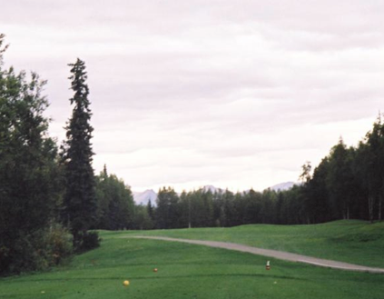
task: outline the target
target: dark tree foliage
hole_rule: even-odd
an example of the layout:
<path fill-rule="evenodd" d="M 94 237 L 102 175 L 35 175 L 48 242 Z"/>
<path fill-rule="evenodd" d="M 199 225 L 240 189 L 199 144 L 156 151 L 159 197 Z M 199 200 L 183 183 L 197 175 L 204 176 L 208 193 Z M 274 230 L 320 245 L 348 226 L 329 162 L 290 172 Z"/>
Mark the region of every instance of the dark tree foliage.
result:
<path fill-rule="evenodd" d="M 133 228 L 135 229 L 144 230 L 153 229 L 154 227 L 154 222 L 152 218 L 150 216 L 146 207 L 142 205 L 138 205 L 135 209 L 134 224 Z"/>
<path fill-rule="evenodd" d="M 364 140 L 360 142 L 356 148 L 346 146 L 341 139 L 338 144 L 332 148 L 329 155 L 323 159 L 319 166 L 315 170 L 313 176 L 301 187 L 301 192 L 304 197 L 305 209 L 305 213 L 308 217 L 310 223 L 316 223 L 339 219 L 361 219 L 373 221 L 376 220 L 382 220 L 383 209 L 384 181 L 384 127 L 381 120 L 381 115 L 373 125 L 372 130 L 368 132 Z"/>
<path fill-rule="evenodd" d="M 303 186 L 303 191 L 305 195 L 305 208 L 309 223 L 321 223 L 333 220 L 331 213 L 331 210 L 329 198 L 329 191 L 327 187 L 327 176 L 329 169 L 329 163 L 328 158 L 324 158 L 319 165 L 315 169 L 311 180 L 307 184 Z"/>
<path fill-rule="evenodd" d="M 351 160 L 351 164 L 354 183 L 351 186 L 351 210 L 351 219 L 362 219 L 366 220 L 369 219 L 368 210 L 368 206 L 367 201 L 369 193 L 368 193 L 364 183 L 367 173 L 363 174 L 362 172 L 365 168 L 359 161 L 361 157 L 360 152 L 366 146 L 361 142 L 358 147 L 349 149 L 349 155 Z"/>
<path fill-rule="evenodd" d="M 158 193 L 157 203 L 156 222 L 157 228 L 161 229 L 176 228 L 179 226 L 180 216 L 180 211 L 178 201 L 179 203 L 179 198 L 176 192 L 170 187 L 160 189 Z"/>
<path fill-rule="evenodd" d="M 191 199 L 188 193 L 184 190 L 180 195 L 179 198 L 180 214 L 181 212 L 180 220 L 179 218 L 180 227 L 186 227 L 190 228 L 192 227 L 191 220 Z M 156 210 L 154 210 L 153 213 L 156 214 Z"/>
<path fill-rule="evenodd" d="M 153 222 L 155 219 L 155 211 L 151 201 L 150 199 L 147 204 L 147 211 L 148 215 Z"/>
<path fill-rule="evenodd" d="M 97 220 L 95 223 L 94 228 L 101 229 L 115 230 L 122 229 L 133 228 L 134 218 L 134 205 L 132 193 L 130 189 L 122 180 L 118 179 L 116 175 L 108 175 L 106 165 L 103 171 L 96 178 Z"/>
<path fill-rule="evenodd" d="M 59 196 L 57 183 L 58 169 L 56 161 L 57 149 L 55 142 L 47 134 L 49 120 L 42 115 L 49 104 L 41 93 L 46 81 L 40 80 L 38 75 L 33 72 L 28 80 L 25 72 L 16 73 L 12 67 L 5 71 L 2 66 L 2 59 L 4 35 L 0 35 L 0 273 L 25 271 L 39 269 L 49 265 L 48 257 L 44 255 L 49 253 L 44 249 L 46 234 L 45 230 L 53 220 L 53 207 Z"/>
<path fill-rule="evenodd" d="M 91 116 L 90 105 L 88 98 L 89 92 L 88 85 L 86 84 L 87 76 L 85 68 L 85 63 L 78 58 L 75 64 L 69 64 L 72 74 L 69 78 L 71 81 L 71 88 L 74 92 L 73 96 L 70 100 L 70 104 L 74 105 L 72 115 L 66 128 L 67 132 L 66 135 L 67 139 L 62 147 L 62 161 L 64 165 L 66 190 L 64 197 L 64 212 L 63 210 L 64 221 L 70 228 L 74 236 L 74 243 L 78 242 L 86 232 L 96 222 L 96 210 L 97 206 L 95 192 L 95 183 L 94 172 L 92 166 L 93 154 L 91 143 L 93 129 L 90 123 Z"/>
<path fill-rule="evenodd" d="M 363 174 L 367 176 L 364 181 L 366 187 L 368 191 L 368 204 L 369 218 L 372 222 L 375 218 L 382 221 L 383 208 L 384 186 L 384 125 L 382 122 L 380 115 L 374 124 L 372 130 L 366 134 L 365 144 L 359 154 L 364 156 L 361 158 L 364 159 L 364 166 Z"/>
<path fill-rule="evenodd" d="M 350 219 L 352 200 L 353 194 L 351 193 L 354 181 L 350 156 L 350 152 L 347 148 L 342 139 L 340 139 L 339 143 L 332 148 L 329 159 L 327 182 L 327 188 L 328 188 L 330 197 L 332 214 L 334 219 Z"/>
<path fill-rule="evenodd" d="M 367 134 L 363 143 L 362 141 L 356 151 L 356 156 L 355 171 L 362 185 L 362 188 L 365 192 L 366 198 L 365 202 L 368 210 L 368 218 L 371 222 L 375 219 L 382 220 L 383 207 L 384 183 L 384 125 L 381 120 L 381 116 L 379 116 L 377 120 L 373 125 L 372 130 L 367 133 Z"/>

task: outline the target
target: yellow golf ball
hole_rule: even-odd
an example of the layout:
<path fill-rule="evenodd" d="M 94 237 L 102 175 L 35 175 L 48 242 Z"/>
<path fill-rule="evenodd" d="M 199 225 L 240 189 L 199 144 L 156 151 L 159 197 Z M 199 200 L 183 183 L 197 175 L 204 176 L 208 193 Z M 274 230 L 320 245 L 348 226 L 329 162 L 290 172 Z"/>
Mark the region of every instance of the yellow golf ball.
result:
<path fill-rule="evenodd" d="M 127 280 L 126 279 L 123 283 L 124 286 L 129 286 L 129 281 Z"/>

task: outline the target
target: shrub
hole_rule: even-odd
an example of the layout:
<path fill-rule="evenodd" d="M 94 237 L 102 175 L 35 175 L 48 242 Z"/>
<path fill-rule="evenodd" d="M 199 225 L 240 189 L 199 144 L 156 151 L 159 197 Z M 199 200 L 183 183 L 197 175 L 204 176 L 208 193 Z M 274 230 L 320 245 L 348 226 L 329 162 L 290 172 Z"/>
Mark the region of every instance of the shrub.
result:
<path fill-rule="evenodd" d="M 47 257 L 47 251 L 46 253 L 47 244 L 44 236 L 46 232 L 39 230 L 29 234 L 20 234 L 17 240 L 15 240 L 9 249 L 8 260 L 8 272 L 18 274 L 25 271 L 31 271 L 47 269 L 49 267 L 49 263 Z"/>
<path fill-rule="evenodd" d="M 73 251 L 73 238 L 69 231 L 59 225 L 54 225 L 49 231 L 47 240 L 49 248 L 50 264 L 53 265 L 59 265 L 69 257 L 70 257 Z"/>
<path fill-rule="evenodd" d="M 59 265 L 69 257 L 70 257 L 73 251 L 72 248 L 72 238 L 67 230 L 58 225 L 54 225 L 49 229 L 41 229 L 28 234 L 20 232 L 17 239 L 7 244 L 0 247 L 0 266 L 1 264 L 0 274 L 4 275 L 11 274 L 18 274 L 22 272 L 32 271 L 45 270 L 52 266 Z"/>
<path fill-rule="evenodd" d="M 101 240 L 97 232 L 92 231 L 90 232 L 80 232 L 76 239 L 75 246 L 77 252 L 82 252 L 90 250 L 99 247 L 100 245 Z"/>

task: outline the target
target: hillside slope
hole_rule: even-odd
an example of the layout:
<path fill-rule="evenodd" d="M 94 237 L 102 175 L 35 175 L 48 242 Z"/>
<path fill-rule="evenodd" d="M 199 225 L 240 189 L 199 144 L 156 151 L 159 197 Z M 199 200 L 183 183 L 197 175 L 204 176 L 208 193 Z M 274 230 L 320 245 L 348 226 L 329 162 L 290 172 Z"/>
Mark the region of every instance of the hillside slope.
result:
<path fill-rule="evenodd" d="M 384 222 L 380 222 L 372 224 L 364 221 L 344 220 L 322 224 L 312 225 L 247 225 L 229 228 L 203 228 L 139 232 L 141 235 L 164 236 L 175 238 L 180 238 L 200 240 L 206 240 L 230 242 L 252 246 L 261 248 L 272 249 L 327 259 L 340 261 L 374 267 L 384 267 Z"/>

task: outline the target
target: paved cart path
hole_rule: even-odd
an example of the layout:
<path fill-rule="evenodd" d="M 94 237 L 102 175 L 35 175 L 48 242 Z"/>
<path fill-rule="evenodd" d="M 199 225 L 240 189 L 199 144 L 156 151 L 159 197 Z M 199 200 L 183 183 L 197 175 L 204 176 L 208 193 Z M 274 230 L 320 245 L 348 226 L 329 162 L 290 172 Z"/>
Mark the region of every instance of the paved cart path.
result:
<path fill-rule="evenodd" d="M 323 267 L 347 270 L 354 271 L 359 271 L 377 273 L 384 273 L 384 269 L 351 264 L 342 262 L 311 257 L 297 254 L 267 249 L 258 248 L 245 245 L 238 244 L 225 242 L 182 239 L 163 237 L 141 236 L 136 236 L 133 238 L 149 239 L 167 241 L 180 242 L 201 245 L 212 247 L 238 251 L 243 252 L 270 257 L 278 259 L 309 264 Z"/>

